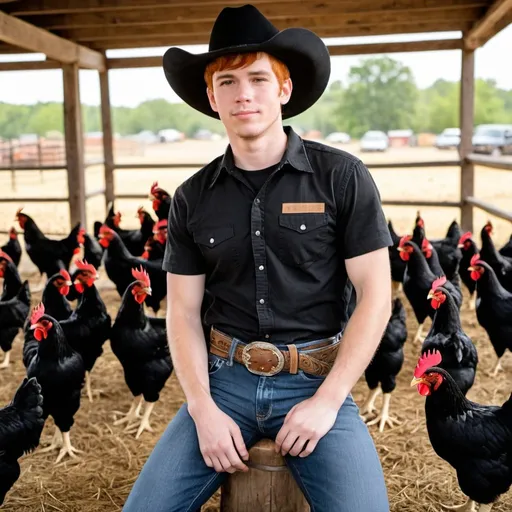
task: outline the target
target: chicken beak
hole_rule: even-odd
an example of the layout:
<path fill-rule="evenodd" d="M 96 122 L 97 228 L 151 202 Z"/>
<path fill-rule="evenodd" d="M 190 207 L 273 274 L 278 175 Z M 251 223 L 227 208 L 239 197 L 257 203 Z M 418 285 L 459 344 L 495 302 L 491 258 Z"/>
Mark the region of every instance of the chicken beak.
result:
<path fill-rule="evenodd" d="M 66 286 L 72 286 L 73 284 L 73 282 L 71 281 L 67 281 L 65 282 Z"/>
<path fill-rule="evenodd" d="M 156 200 L 156 197 L 154 195 L 151 194 L 148 196 L 148 200 L 152 201 Z"/>
<path fill-rule="evenodd" d="M 411 387 L 416 386 L 422 383 L 425 383 L 425 380 L 422 378 L 415 378 L 415 376 L 412 380 L 410 385 Z"/>
<path fill-rule="evenodd" d="M 142 290 L 148 295 L 152 295 L 152 291 L 151 287 L 146 287 Z"/>
<path fill-rule="evenodd" d="M 404 248 L 400 247 L 397 247 L 397 251 L 402 252 L 404 252 Z"/>
<path fill-rule="evenodd" d="M 30 326 L 30 330 L 34 330 L 38 328 L 42 327 L 40 323 L 35 323 L 37 324 L 33 324 Z"/>
<path fill-rule="evenodd" d="M 462 249 L 464 246 L 464 244 L 459 244 L 458 243 L 457 248 Z"/>
<path fill-rule="evenodd" d="M 434 296 L 434 292 L 431 290 L 428 295 L 427 298 L 428 299 L 432 299 Z"/>
<path fill-rule="evenodd" d="M 475 268 L 473 266 L 469 266 L 467 270 L 471 272 L 474 271 L 475 271 Z"/>

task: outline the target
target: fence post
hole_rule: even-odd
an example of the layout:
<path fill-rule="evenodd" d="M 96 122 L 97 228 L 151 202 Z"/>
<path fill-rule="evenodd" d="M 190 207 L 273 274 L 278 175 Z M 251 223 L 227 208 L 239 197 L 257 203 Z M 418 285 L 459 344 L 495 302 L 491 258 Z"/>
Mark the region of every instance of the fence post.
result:
<path fill-rule="evenodd" d="M 11 173 L 11 190 L 15 193 L 17 189 L 16 182 L 16 177 L 14 159 L 14 155 L 13 140 L 9 138 L 9 154 Z"/>
<path fill-rule="evenodd" d="M 38 136 L 37 144 L 38 156 L 38 162 L 40 178 L 40 182 L 44 184 L 44 175 L 42 167 L 43 165 L 42 141 L 40 136 Z"/>

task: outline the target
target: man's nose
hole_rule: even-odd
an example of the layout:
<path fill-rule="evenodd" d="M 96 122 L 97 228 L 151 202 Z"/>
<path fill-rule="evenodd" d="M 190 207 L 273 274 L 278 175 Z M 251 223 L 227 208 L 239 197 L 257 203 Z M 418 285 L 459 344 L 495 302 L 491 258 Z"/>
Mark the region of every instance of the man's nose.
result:
<path fill-rule="evenodd" d="M 236 98 L 238 102 L 249 102 L 252 100 L 253 94 L 252 87 L 250 83 L 241 81 L 238 85 L 237 92 L 237 98 Z"/>

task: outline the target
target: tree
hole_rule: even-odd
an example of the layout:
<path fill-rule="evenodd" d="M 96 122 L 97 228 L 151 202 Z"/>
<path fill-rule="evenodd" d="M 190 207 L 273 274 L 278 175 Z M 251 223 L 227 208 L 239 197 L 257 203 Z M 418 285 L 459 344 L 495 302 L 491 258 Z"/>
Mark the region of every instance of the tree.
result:
<path fill-rule="evenodd" d="M 401 63 L 388 57 L 364 59 L 360 65 L 351 67 L 349 74 L 349 83 L 344 95 L 344 100 L 338 110 L 337 115 L 347 120 L 348 131 L 357 138 L 370 129 L 386 131 L 393 129 L 410 128 L 413 124 L 418 93 L 411 70 Z"/>

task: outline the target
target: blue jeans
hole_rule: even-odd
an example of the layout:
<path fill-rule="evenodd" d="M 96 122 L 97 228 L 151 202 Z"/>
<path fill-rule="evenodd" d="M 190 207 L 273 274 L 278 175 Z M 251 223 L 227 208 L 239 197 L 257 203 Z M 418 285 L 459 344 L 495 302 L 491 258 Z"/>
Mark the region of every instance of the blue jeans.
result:
<path fill-rule="evenodd" d="M 312 454 L 305 458 L 286 456 L 285 460 L 310 505 L 312 512 L 389 512 L 388 498 L 381 466 L 373 441 L 366 426 L 359 416 L 359 410 L 350 394 L 340 409 L 334 426 L 318 443 Z M 195 425 L 184 404 L 170 423 L 145 464 L 123 508 L 123 512 L 195 512 L 212 496 L 229 474 L 216 472 L 205 464 L 200 451 Z M 211 395 L 218 407 L 232 418 L 239 426 L 248 449 L 262 438 L 275 439 L 289 410 L 296 404 L 312 396 L 320 385 L 324 378 L 310 375 L 299 370 L 298 374 L 281 373 L 272 377 L 262 377 L 252 374 L 241 364 L 209 354 L 209 368 Z"/>

